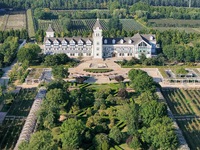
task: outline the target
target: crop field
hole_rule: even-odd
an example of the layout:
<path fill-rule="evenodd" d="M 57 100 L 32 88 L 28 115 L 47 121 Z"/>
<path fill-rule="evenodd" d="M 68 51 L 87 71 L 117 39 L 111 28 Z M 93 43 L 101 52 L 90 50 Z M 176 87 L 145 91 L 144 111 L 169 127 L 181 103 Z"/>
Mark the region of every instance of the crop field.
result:
<path fill-rule="evenodd" d="M 149 19 L 148 22 L 148 24 L 154 27 L 200 27 L 200 20 L 190 20 L 174 19 Z"/>
<path fill-rule="evenodd" d="M 122 19 L 120 20 L 123 26 L 123 29 L 127 31 L 137 30 L 140 31 L 138 30 L 143 30 L 144 28 L 144 27 L 133 19 Z"/>
<path fill-rule="evenodd" d="M 75 19 L 73 20 L 72 21 L 72 30 L 77 30 L 79 32 L 83 32 L 85 31 L 92 30 L 93 27 L 96 21 L 96 19 Z M 61 32 L 62 30 L 62 26 L 57 18 L 56 20 L 52 20 L 46 21 L 42 20 L 38 20 L 38 29 L 41 29 L 46 30 L 47 28 L 50 23 L 56 32 Z M 120 20 L 122 24 L 124 30 L 128 31 L 137 30 L 142 30 L 143 28 L 143 26 L 138 23 L 133 19 L 122 19 Z M 109 19 L 101 19 L 100 22 L 104 30 L 108 30 L 108 25 Z"/>
<path fill-rule="evenodd" d="M 200 120 L 194 119 L 193 120 L 187 121 L 177 121 L 178 124 L 182 131 L 185 138 L 186 139 L 191 150 L 200 150 L 200 137 L 199 139 L 200 135 Z"/>
<path fill-rule="evenodd" d="M 199 115 L 200 117 L 200 89 L 198 90 L 194 90 L 176 89 L 166 89 L 162 91 L 165 98 L 171 110 L 174 115 Z"/>
<path fill-rule="evenodd" d="M 153 27 L 153 29 L 161 31 L 172 30 L 185 31 L 187 33 L 194 33 L 199 32 L 200 34 L 200 28 L 194 28 L 180 27 Z"/>
<path fill-rule="evenodd" d="M 0 149 L 3 150 L 10 150 L 14 149 L 15 145 L 17 141 L 23 126 L 24 122 L 24 120 L 16 119 L 12 119 L 14 120 L 4 120 L 3 124 L 2 125 L 1 127 L 0 125 Z"/>
<path fill-rule="evenodd" d="M 4 30 L 2 31 L 6 30 L 15 29 L 13 30 L 20 29 L 26 29 L 26 15 L 24 11 L 15 11 L 2 15 L 0 15 L 0 30 Z"/>

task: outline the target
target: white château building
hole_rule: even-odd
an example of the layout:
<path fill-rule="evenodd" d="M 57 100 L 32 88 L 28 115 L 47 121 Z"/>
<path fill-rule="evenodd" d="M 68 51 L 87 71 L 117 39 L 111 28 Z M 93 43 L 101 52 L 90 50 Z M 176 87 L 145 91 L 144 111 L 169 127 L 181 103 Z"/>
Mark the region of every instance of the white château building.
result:
<path fill-rule="evenodd" d="M 54 31 L 51 27 L 51 25 L 50 24 L 46 32 L 46 36 L 44 39 L 44 49 L 42 53 L 47 54 L 66 53 L 69 57 L 80 57 L 78 56 L 97 58 L 121 57 L 125 58 L 128 57 L 134 57 L 139 58 L 142 53 L 146 55 L 147 58 L 149 58 L 156 54 L 156 40 L 155 35 L 149 34 L 137 34 L 132 37 L 118 38 L 104 38 L 102 34 L 102 27 L 99 21 L 99 19 L 98 18 L 93 28 L 93 33 L 92 38 L 73 37 L 71 38 L 66 37 L 62 38 L 58 38 L 54 37 Z"/>

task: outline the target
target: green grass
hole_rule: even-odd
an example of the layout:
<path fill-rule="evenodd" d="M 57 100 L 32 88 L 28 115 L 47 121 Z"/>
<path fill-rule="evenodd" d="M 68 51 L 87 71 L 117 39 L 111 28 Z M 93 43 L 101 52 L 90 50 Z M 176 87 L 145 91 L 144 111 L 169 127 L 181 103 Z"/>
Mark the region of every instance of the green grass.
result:
<path fill-rule="evenodd" d="M 35 35 L 35 31 L 33 19 L 32 15 L 32 11 L 33 10 L 29 9 L 27 11 L 27 19 L 28 31 L 29 37 L 34 37 Z"/>
<path fill-rule="evenodd" d="M 148 24 L 152 25 L 154 27 L 193 27 L 191 28 L 196 27 L 200 27 L 200 20 L 190 20 L 178 19 L 174 19 L 171 18 L 167 19 L 150 19 L 148 20 Z"/>
<path fill-rule="evenodd" d="M 113 71 L 112 69 L 84 69 L 84 71 L 92 73 L 105 73 Z"/>
<path fill-rule="evenodd" d="M 108 84 L 93 84 L 87 87 L 87 88 L 91 88 L 95 90 L 104 89 L 110 89 L 114 90 L 118 89 L 120 85 L 117 83 L 112 83 Z"/>

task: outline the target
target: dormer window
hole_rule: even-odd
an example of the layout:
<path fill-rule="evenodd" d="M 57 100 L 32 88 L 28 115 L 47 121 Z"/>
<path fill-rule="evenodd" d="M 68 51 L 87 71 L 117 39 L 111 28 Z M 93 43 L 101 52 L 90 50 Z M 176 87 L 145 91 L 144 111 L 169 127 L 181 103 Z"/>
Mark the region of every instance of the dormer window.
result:
<path fill-rule="evenodd" d="M 114 38 L 112 41 L 112 44 L 116 44 L 114 43 L 116 42 Z"/>
<path fill-rule="evenodd" d="M 58 46 L 59 45 L 59 41 L 57 40 L 56 40 L 53 42 L 55 46 Z"/>
<path fill-rule="evenodd" d="M 151 41 L 155 39 L 154 38 L 153 36 L 150 36 L 150 39 Z"/>
<path fill-rule="evenodd" d="M 83 45 L 83 41 L 81 40 L 79 40 L 78 43 L 79 46 L 82 46 Z"/>
<path fill-rule="evenodd" d="M 132 42 L 131 38 L 128 43 L 131 44 Z"/>
<path fill-rule="evenodd" d="M 73 40 L 71 40 L 70 43 L 70 45 L 75 45 L 75 41 Z"/>
<path fill-rule="evenodd" d="M 89 46 L 93 43 L 89 40 L 87 40 L 86 45 Z"/>
<path fill-rule="evenodd" d="M 104 39 L 104 44 L 107 44 L 107 39 Z"/>
<path fill-rule="evenodd" d="M 63 40 L 62 43 L 63 46 L 66 46 L 67 45 L 67 41 L 65 40 Z"/>
<path fill-rule="evenodd" d="M 123 44 L 124 42 L 123 38 L 122 40 L 121 38 L 120 43 Z"/>

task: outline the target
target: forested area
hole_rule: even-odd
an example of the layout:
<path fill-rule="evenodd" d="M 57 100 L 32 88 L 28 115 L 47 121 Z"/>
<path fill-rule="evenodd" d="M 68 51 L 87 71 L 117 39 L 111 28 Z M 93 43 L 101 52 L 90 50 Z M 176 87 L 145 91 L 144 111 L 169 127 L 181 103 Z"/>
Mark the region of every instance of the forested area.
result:
<path fill-rule="evenodd" d="M 119 2 L 119 6 L 124 7 L 130 6 L 131 5 L 137 2 L 145 2 L 151 5 L 156 6 L 171 6 L 184 7 L 188 7 L 189 5 L 189 1 L 187 0 L 83 0 L 61 0 L 57 1 L 53 0 L 37 1 L 33 0 L 1 0 L 0 4 L 0 8 L 9 7 L 17 8 L 19 9 L 36 8 L 40 7 L 54 9 L 91 9 L 98 8 L 105 9 L 109 7 L 113 7 L 111 5 L 112 1 Z M 191 2 L 191 6 L 194 7 L 199 7 L 200 5 L 200 1 L 198 0 L 192 0 Z"/>
<path fill-rule="evenodd" d="M 177 139 L 174 130 L 172 120 L 167 117 L 167 108 L 165 103 L 158 102 L 158 98 L 155 93 L 156 85 L 153 80 L 146 72 L 139 70 L 132 70 L 129 72 L 130 84 L 126 84 L 121 81 L 112 88 L 100 88 L 96 85 L 92 87 L 86 84 L 78 84 L 78 88 L 69 91 L 69 83 L 62 81 L 53 81 L 46 86 L 48 90 L 40 111 L 37 130 L 31 137 L 30 142 L 25 142 L 20 145 L 19 150 L 50 149 L 75 149 L 106 150 L 120 148 L 123 144 L 133 149 L 177 149 Z M 136 90 L 133 93 L 126 90 L 127 86 Z"/>
<path fill-rule="evenodd" d="M 2 45 L 0 45 L 0 68 L 3 67 L 10 65 L 16 56 L 17 54 L 18 44 L 19 46 L 18 42 L 18 38 L 16 37 L 10 36 L 8 37 L 4 40 L 4 41 Z"/>

